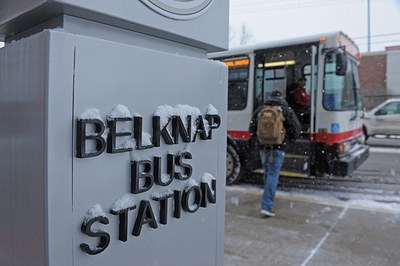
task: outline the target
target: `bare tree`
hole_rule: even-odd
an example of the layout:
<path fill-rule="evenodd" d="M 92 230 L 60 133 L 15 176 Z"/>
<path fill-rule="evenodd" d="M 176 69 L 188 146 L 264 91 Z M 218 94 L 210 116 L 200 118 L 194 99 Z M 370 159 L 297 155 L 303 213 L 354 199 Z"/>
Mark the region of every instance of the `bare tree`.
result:
<path fill-rule="evenodd" d="M 240 38 L 240 45 L 244 45 L 249 43 L 253 40 L 254 36 L 248 24 L 244 23 L 241 25 Z"/>
<path fill-rule="evenodd" d="M 230 25 L 229 30 L 229 42 L 231 47 L 240 45 L 239 46 L 247 44 L 254 40 L 254 36 L 250 28 L 247 23 L 243 23 L 238 27 L 237 27 Z"/>

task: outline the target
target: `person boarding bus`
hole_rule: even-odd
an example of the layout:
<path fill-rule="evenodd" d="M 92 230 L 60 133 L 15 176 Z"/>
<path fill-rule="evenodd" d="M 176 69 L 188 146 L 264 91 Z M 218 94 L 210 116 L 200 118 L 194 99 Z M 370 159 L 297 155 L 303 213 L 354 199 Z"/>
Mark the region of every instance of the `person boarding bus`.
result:
<path fill-rule="evenodd" d="M 256 110 L 250 123 L 249 131 L 252 137 L 256 139 L 264 171 L 264 190 L 261 202 L 261 214 L 268 217 L 276 216 L 273 210 L 275 195 L 279 179 L 279 175 L 285 156 L 285 150 L 289 143 L 294 142 L 300 135 L 301 125 L 296 115 L 283 98 L 281 92 L 277 90 L 271 93 L 264 105 L 260 107 Z"/>

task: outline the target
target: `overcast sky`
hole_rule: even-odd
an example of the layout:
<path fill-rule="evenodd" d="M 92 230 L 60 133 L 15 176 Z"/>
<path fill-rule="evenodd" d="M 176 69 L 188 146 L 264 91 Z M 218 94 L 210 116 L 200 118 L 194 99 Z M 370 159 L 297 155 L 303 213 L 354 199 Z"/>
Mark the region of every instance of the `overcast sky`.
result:
<path fill-rule="evenodd" d="M 246 24 L 254 37 L 251 43 L 255 43 L 264 42 L 316 34 L 341 30 L 352 37 L 360 47 L 362 52 L 367 52 L 368 48 L 368 0 L 276 0 L 230 0 L 230 27 L 233 32 L 234 39 L 231 42 L 231 47 L 238 45 L 241 25 Z M 370 0 L 370 21 L 371 51 L 378 51 L 385 50 L 385 46 L 400 45 L 400 0 Z"/>

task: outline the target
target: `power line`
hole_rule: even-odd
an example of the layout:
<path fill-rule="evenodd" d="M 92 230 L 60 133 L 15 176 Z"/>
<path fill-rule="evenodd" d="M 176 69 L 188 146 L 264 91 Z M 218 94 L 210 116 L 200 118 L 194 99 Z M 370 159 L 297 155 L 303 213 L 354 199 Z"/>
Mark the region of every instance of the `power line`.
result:
<path fill-rule="evenodd" d="M 350 5 L 355 4 L 365 4 L 365 0 L 340 0 L 332 1 L 308 0 L 287 0 L 280 2 L 273 0 L 269 1 L 265 0 L 257 1 L 249 1 L 249 0 L 233 3 L 231 2 L 236 2 L 231 0 L 230 9 L 232 11 L 235 13 L 239 12 L 243 14 L 248 14 L 279 11 L 293 9 L 302 9 L 319 7 L 334 6 L 341 5 L 345 8 L 348 9 Z M 390 0 L 379 0 L 379 2 L 386 1 L 392 1 Z"/>
<path fill-rule="evenodd" d="M 304 5 L 308 5 L 312 4 L 316 6 L 337 5 L 343 3 L 356 2 L 361 3 L 365 3 L 365 0 L 338 0 L 329 2 L 317 0 L 287 0 L 280 2 L 279 2 L 275 0 L 258 0 L 260 1 L 254 0 L 248 0 L 244 1 L 240 0 L 236 1 L 235 0 L 231 0 L 230 3 L 231 3 L 231 7 L 235 8 L 248 7 L 257 6 L 255 7 L 264 6 L 268 6 L 279 7 L 284 9 L 286 5 L 287 6 L 292 7 L 290 6 L 296 5 L 296 9 L 298 6 Z M 393 1 L 391 0 L 378 0 L 379 2 L 386 1 Z"/>
<path fill-rule="evenodd" d="M 371 35 L 370 37 L 376 40 L 371 41 L 370 40 L 371 45 L 377 44 L 390 43 L 396 43 L 400 42 L 400 37 L 399 39 L 383 40 L 377 40 L 376 39 L 384 37 L 395 36 L 399 36 L 400 34 L 400 32 L 395 32 L 391 33 L 381 34 Z M 369 37 L 367 36 L 360 36 L 358 37 L 353 38 L 355 39 L 365 39 Z M 361 45 L 368 45 L 368 42 L 362 42 L 360 43 L 356 43 L 360 46 Z"/>
<path fill-rule="evenodd" d="M 341 2 L 347 2 L 345 3 L 352 2 L 363 2 L 363 0 L 336 0 L 336 1 L 332 3 L 322 2 L 319 0 L 287 0 L 284 2 L 278 2 L 274 0 L 270 1 L 263 0 L 258 2 L 254 1 L 247 1 L 243 2 L 243 1 L 231 5 L 235 8 L 240 7 L 252 7 L 256 6 L 257 7 L 261 6 L 268 7 L 268 6 L 284 8 L 287 7 L 292 7 L 294 4 L 297 8 L 298 6 L 307 5 L 324 6 L 328 4 L 338 4 Z M 231 1 L 231 3 L 233 2 L 235 1 Z"/>
<path fill-rule="evenodd" d="M 391 36 L 396 35 L 400 35 L 400 32 L 395 32 L 393 33 L 380 34 L 372 35 L 370 37 L 375 37 L 373 38 L 380 37 Z M 357 37 L 353 37 L 353 39 L 363 39 L 368 38 L 368 36 L 361 36 Z"/>
<path fill-rule="evenodd" d="M 306 8 L 319 7 L 330 5 L 335 5 L 344 4 L 349 5 L 349 3 L 362 3 L 362 0 L 339 0 L 328 2 L 324 2 L 312 0 L 311 1 L 295 0 L 290 3 L 288 1 L 278 3 L 274 2 L 266 3 L 265 1 L 258 3 L 251 3 L 245 2 L 245 5 L 231 5 L 231 10 L 237 11 L 239 10 L 244 13 L 249 13 L 266 12 L 279 10 L 298 9 Z"/>
<path fill-rule="evenodd" d="M 372 46 L 374 44 L 386 43 L 388 43 L 391 42 L 389 43 L 395 42 L 393 43 L 399 42 L 400 44 L 400 39 L 395 39 L 397 40 L 391 40 L 379 41 L 375 41 L 371 42 Z M 357 45 L 366 45 L 369 43 L 357 43 Z"/>

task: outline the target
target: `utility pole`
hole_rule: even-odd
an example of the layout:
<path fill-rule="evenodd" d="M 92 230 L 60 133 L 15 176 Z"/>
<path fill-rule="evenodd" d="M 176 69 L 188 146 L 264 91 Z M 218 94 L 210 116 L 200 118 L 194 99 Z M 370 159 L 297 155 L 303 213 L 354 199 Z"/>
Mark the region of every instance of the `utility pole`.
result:
<path fill-rule="evenodd" d="M 371 48 L 371 35 L 370 20 L 370 0 L 367 0 L 367 4 L 368 14 L 367 13 L 368 21 L 368 52 L 370 52 Z"/>

